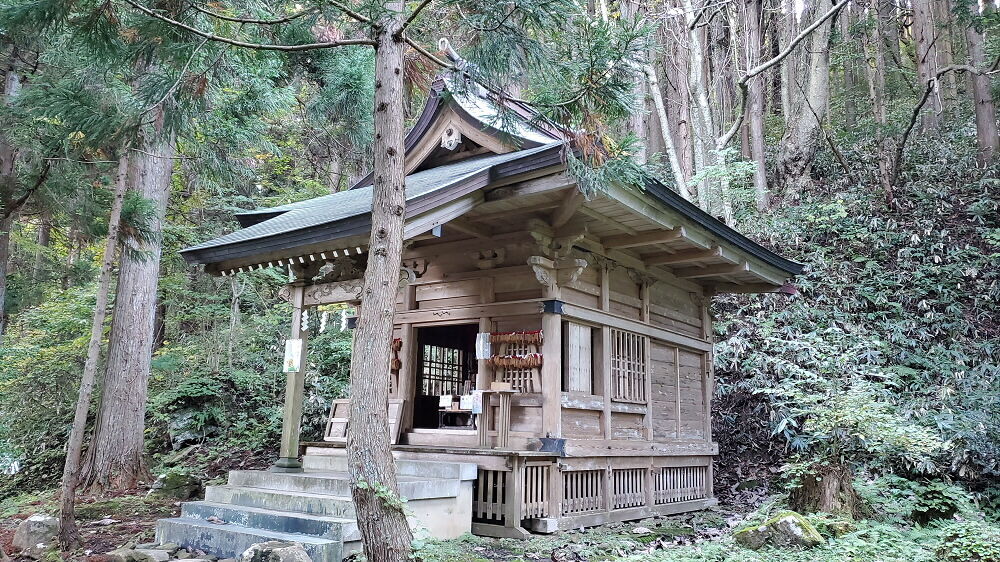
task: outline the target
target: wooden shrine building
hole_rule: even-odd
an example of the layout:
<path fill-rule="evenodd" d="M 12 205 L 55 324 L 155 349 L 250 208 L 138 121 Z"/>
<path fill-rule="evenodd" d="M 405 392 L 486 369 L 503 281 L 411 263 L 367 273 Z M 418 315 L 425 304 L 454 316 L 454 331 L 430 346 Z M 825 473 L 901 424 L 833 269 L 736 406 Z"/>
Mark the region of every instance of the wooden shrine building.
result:
<path fill-rule="evenodd" d="M 475 463 L 479 470 L 472 484 L 471 530 L 482 535 L 515 536 L 693 510 L 714 504 L 712 460 L 718 449 L 712 438 L 710 405 L 713 392 L 712 326 L 707 304 L 715 293 L 778 292 L 802 268 L 734 231 L 655 180 L 638 189 L 619 184 L 586 197 L 565 168 L 566 137 L 555 127 L 545 126 L 527 107 L 498 99 L 473 85 L 459 89 L 441 78 L 405 141 L 407 199 L 403 275 L 395 317 L 390 410 L 397 459 Z M 290 338 L 303 341 L 301 357 L 306 356 L 307 324 L 300 320 L 308 309 L 333 302 L 365 306 L 360 297 L 369 234 L 372 190 L 368 177 L 349 190 L 305 201 L 239 214 L 240 230 L 183 251 L 184 257 L 214 275 L 232 275 L 264 267 L 289 267 L 296 277 L 284 290 L 295 309 Z M 277 470 L 301 471 L 299 437 L 304 361 L 297 372 L 289 373 L 281 454 Z M 335 403 L 324 443 L 304 443 L 304 456 L 342 455 L 349 399 Z"/>

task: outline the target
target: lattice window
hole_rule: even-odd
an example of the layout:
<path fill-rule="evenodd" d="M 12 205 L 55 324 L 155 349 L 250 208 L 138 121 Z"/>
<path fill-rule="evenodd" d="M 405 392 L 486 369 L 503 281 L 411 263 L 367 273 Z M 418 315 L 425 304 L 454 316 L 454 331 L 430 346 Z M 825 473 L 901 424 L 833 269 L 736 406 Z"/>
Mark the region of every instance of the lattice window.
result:
<path fill-rule="evenodd" d="M 709 471 L 709 466 L 694 466 L 692 467 L 664 467 L 655 472 L 653 477 L 654 483 L 654 501 L 656 505 L 703 499 L 708 497 Z"/>
<path fill-rule="evenodd" d="M 611 372 L 612 400 L 621 402 L 646 403 L 647 352 L 646 354 L 647 337 L 629 332 L 611 329 Z"/>
<path fill-rule="evenodd" d="M 540 518 L 548 516 L 548 481 L 552 464 L 527 464 L 524 468 L 523 518 Z"/>
<path fill-rule="evenodd" d="M 469 383 L 466 379 L 466 360 L 466 352 L 460 349 L 428 345 L 423 345 L 421 357 L 421 394 L 425 396 L 456 395 L 466 394 L 470 392 Z"/>
<path fill-rule="evenodd" d="M 562 510 L 563 515 L 600 511 L 604 510 L 604 470 L 584 470 L 580 471 L 567 471 L 563 472 L 564 491 L 563 495 Z"/>
<path fill-rule="evenodd" d="M 631 469 L 614 469 L 611 474 L 612 496 L 613 509 L 620 509 L 644 506 L 646 502 L 645 493 L 645 485 L 646 469 L 639 468 Z"/>
<path fill-rule="evenodd" d="M 500 524 L 504 522 L 505 493 L 508 473 L 503 471 L 487 470 L 479 469 L 473 489 L 473 520 L 482 523 Z"/>
<path fill-rule="evenodd" d="M 540 391 L 540 381 L 537 380 L 539 369 L 535 368 L 497 368 L 495 378 L 499 382 L 509 382 L 514 390 L 531 393 Z M 518 342 L 499 344 L 500 355 L 507 356 L 525 356 L 538 352 L 536 344 Z"/>

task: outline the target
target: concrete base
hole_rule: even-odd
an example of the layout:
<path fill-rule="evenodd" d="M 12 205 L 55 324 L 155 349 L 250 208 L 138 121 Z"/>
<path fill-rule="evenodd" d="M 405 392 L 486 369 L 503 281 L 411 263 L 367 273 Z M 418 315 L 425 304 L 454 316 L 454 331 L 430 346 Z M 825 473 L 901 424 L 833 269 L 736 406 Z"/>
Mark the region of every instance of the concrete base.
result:
<path fill-rule="evenodd" d="M 181 517 L 158 521 L 157 541 L 174 543 L 224 558 L 237 557 L 252 544 L 278 539 L 300 542 L 315 562 L 340 562 L 345 557 L 362 549 L 346 466 L 346 455 L 324 455 L 315 459 L 306 456 L 302 473 L 263 471 L 231 471 L 226 485 L 206 487 L 205 501 L 183 503 Z M 406 498 L 412 528 L 426 530 L 431 537 L 454 538 L 471 531 L 472 507 L 472 486 L 477 470 L 475 464 L 396 460 L 401 495 Z"/>

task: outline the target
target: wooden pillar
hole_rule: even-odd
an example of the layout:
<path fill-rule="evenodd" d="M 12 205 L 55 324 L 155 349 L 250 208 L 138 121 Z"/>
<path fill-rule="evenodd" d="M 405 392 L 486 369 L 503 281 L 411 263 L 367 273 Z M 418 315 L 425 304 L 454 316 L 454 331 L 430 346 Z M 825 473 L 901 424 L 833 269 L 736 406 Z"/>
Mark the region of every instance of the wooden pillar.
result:
<path fill-rule="evenodd" d="M 300 354 L 298 371 L 287 373 L 279 458 L 271 470 L 276 472 L 302 472 L 302 464 L 299 458 L 299 438 L 301 423 L 305 373 L 307 366 L 308 327 L 304 321 L 304 302 L 305 280 L 299 280 L 292 283 L 291 302 L 293 306 L 290 339 L 300 339 L 302 343 Z"/>
<path fill-rule="evenodd" d="M 562 436 L 561 417 L 562 345 L 562 319 L 561 314 L 546 312 L 542 316 L 542 328 L 544 336 L 542 347 L 543 364 L 541 370 L 542 404 L 542 433 L 549 437 L 558 438 Z"/>
<path fill-rule="evenodd" d="M 612 346 L 611 341 L 611 328 L 605 325 L 600 328 L 599 349 L 600 358 L 603 401 L 602 422 L 602 430 L 604 438 L 608 440 L 612 439 L 611 420 L 611 390 L 612 386 L 611 357 Z"/>

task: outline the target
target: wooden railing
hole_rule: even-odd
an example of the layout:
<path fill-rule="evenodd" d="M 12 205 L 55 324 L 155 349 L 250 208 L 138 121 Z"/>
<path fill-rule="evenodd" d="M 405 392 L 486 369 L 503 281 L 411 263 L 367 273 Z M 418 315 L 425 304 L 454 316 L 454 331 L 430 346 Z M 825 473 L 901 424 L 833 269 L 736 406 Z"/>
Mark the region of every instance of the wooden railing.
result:
<path fill-rule="evenodd" d="M 654 504 L 659 505 L 701 499 L 708 497 L 709 483 L 709 466 L 689 466 L 687 467 L 664 467 L 653 473 L 654 489 Z"/>

